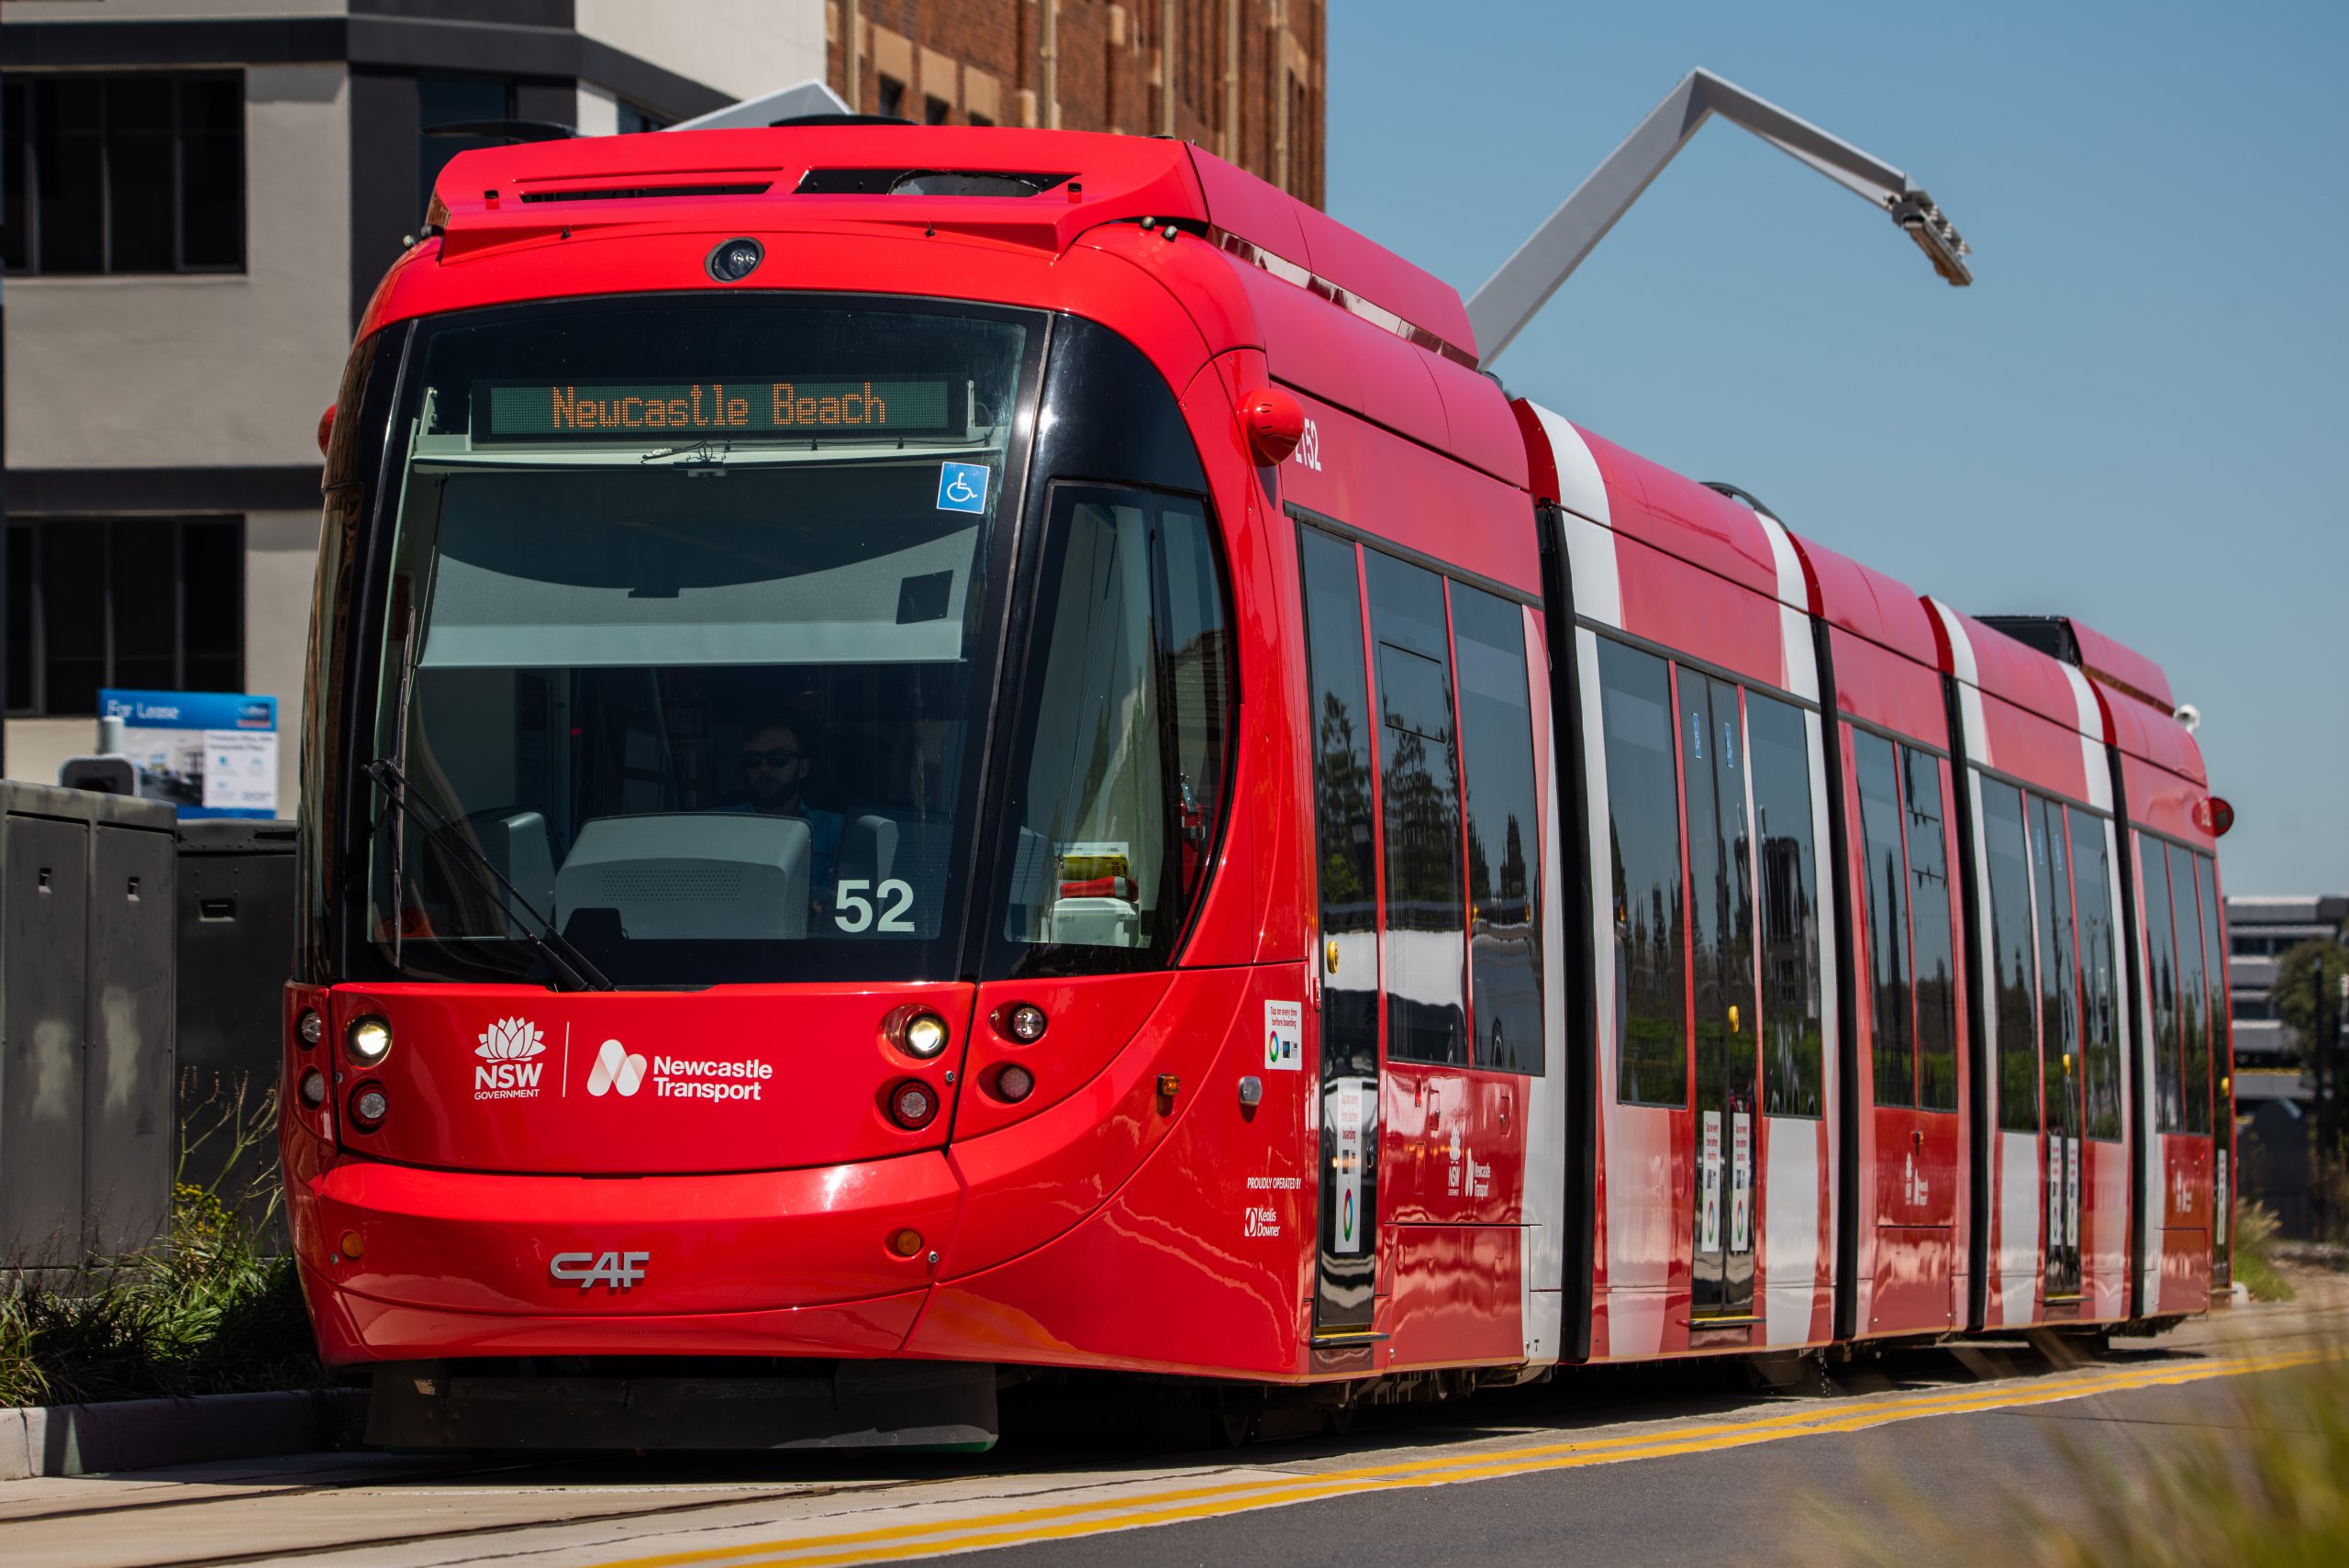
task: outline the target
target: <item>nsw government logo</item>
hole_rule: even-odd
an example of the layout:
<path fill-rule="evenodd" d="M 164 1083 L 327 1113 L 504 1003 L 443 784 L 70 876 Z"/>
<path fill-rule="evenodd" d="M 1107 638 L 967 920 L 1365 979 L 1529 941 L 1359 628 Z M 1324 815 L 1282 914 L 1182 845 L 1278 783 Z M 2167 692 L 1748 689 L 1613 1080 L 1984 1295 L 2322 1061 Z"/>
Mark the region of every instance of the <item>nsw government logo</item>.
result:
<path fill-rule="evenodd" d="M 478 1039 L 475 1054 L 484 1061 L 475 1067 L 475 1098 L 479 1100 L 532 1098 L 540 1095 L 543 1063 L 538 1060 L 545 1051 L 540 1031 L 530 1022 L 519 1017 L 495 1021 Z"/>

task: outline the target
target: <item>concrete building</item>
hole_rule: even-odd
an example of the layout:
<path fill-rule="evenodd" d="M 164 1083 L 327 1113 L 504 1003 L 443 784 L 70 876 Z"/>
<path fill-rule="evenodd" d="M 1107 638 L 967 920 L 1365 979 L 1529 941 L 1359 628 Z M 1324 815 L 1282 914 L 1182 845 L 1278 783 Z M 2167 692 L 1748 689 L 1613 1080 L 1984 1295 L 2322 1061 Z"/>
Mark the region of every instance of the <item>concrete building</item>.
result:
<path fill-rule="evenodd" d="M 0 61 L 6 61 L 6 434 L 8 593 L 6 762 L 9 776 L 54 783 L 59 762 L 95 745 L 95 693 L 106 686 L 273 694 L 289 730 L 297 713 L 319 513 L 317 432 L 365 299 L 421 219 L 432 177 L 469 139 L 425 134 L 435 127 L 500 118 L 558 122 L 591 134 L 651 129 L 811 77 L 828 79 L 866 111 L 923 120 L 1172 132 L 1195 139 L 1318 200 L 1321 190 L 1322 0 L 1057 0 L 1047 17 L 1035 0 L 8 0 L 0 6 Z M 294 811 L 295 745 L 280 747 L 279 810 Z"/>
<path fill-rule="evenodd" d="M 2278 1018 L 2272 994 L 2279 955 L 2315 937 L 2341 940 L 2344 920 L 2349 920 L 2349 895 L 2332 895 L 2230 897 L 2225 900 L 2229 935 L 2229 973 L 2234 1051 L 2240 1069 L 2298 1072 L 2302 1064 L 2302 1041 Z"/>
<path fill-rule="evenodd" d="M 2275 1209 L 2286 1237 L 2312 1236 L 2315 1218 L 2310 1195 L 2315 1094 L 2302 1040 L 2278 1018 L 2273 992 L 2279 956 L 2308 939 L 2343 940 L 2343 920 L 2349 920 L 2349 895 L 2227 898 L 2232 1028 L 2236 1066 L 2234 1091 L 2239 1126 L 2243 1188 Z"/>

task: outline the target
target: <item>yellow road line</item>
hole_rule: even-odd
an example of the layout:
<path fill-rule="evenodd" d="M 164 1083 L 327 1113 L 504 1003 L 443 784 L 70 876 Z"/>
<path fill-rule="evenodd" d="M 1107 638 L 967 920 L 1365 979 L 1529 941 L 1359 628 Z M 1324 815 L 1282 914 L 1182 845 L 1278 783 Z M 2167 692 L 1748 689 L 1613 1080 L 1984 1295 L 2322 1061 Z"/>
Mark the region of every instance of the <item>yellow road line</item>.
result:
<path fill-rule="evenodd" d="M 676 1568 L 727 1562 L 737 1568 L 821 1568 L 1047 1540 L 1206 1518 L 1363 1492 L 1426 1486 L 1740 1448 L 1803 1436 L 1846 1433 L 1909 1419 L 2048 1404 L 2105 1394 L 2282 1370 L 2315 1362 L 2330 1351 L 2306 1350 L 1898 1396 L 1862 1403 L 1791 1410 L 1753 1418 L 1506 1450 L 1460 1453 L 1335 1471 L 1162 1488 L 1142 1493 L 869 1529 L 613 1561 L 600 1568 Z"/>

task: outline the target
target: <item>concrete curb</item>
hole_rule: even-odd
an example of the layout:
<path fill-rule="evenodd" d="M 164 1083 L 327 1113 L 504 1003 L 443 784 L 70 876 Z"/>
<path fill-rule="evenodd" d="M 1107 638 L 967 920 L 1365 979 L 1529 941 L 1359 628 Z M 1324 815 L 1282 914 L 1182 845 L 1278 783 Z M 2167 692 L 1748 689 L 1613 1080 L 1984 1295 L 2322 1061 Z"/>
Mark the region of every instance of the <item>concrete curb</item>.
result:
<path fill-rule="evenodd" d="M 71 1476 L 219 1460 L 242 1459 L 354 1446 L 363 1429 L 368 1395 L 363 1388 L 254 1393 L 69 1406 L 0 1409 L 0 1481 L 43 1476 Z"/>

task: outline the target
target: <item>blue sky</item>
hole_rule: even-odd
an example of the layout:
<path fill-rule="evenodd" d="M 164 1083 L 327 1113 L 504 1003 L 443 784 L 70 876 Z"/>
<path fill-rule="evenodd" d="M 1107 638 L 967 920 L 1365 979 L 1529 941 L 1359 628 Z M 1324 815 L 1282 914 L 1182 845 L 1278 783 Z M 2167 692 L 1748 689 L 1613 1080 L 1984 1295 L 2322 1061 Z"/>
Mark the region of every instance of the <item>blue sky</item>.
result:
<path fill-rule="evenodd" d="M 2067 612 L 2149 653 L 2205 717 L 2199 739 L 2239 822 L 2221 851 L 2230 893 L 2349 891 L 2349 188 L 2338 74 L 2349 53 L 2349 6 L 2143 5 L 2127 10 L 1987 3 L 1939 8 L 1812 4 L 1648 6 L 1332 0 L 1327 184 L 1331 213 L 1470 293 L 1693 65 L 1704 65 L 1909 172 L 1976 245 L 1974 288 L 1951 290 L 1881 214 L 1731 125 L 1709 123 L 1497 364 L 1508 385 L 1664 463 L 1753 490 L 1797 528 L 1972 612 Z"/>

